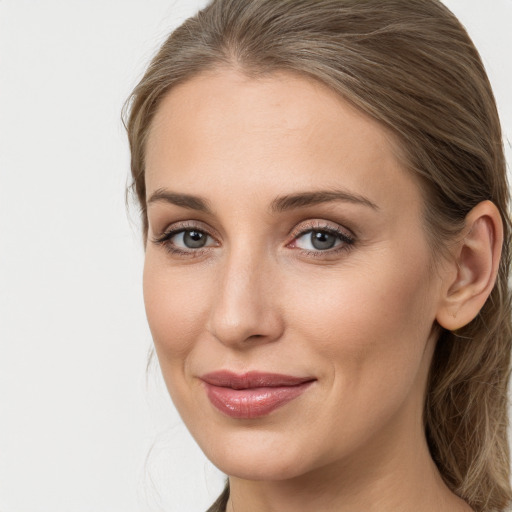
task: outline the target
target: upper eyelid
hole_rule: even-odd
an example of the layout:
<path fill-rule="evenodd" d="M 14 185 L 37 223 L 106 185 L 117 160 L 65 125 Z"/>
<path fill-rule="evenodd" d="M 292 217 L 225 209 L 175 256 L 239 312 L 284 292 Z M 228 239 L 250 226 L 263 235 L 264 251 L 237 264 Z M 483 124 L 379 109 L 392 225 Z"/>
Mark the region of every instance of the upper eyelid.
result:
<path fill-rule="evenodd" d="M 336 232 L 339 231 L 346 232 L 347 235 L 353 236 L 352 230 L 336 222 L 319 219 L 300 221 L 289 231 L 288 236 L 295 236 L 314 230 L 324 230 Z M 171 224 L 161 231 L 159 237 L 167 234 L 190 230 L 197 230 L 215 238 L 220 238 L 220 236 L 215 229 L 201 221 L 196 219 L 189 219 L 191 220 L 179 221 Z M 302 226 L 304 222 L 310 222 L 308 226 Z"/>
<path fill-rule="evenodd" d="M 168 225 L 162 230 L 157 230 L 158 234 L 157 237 L 161 237 L 167 235 L 171 233 L 175 234 L 183 231 L 194 230 L 202 232 L 214 238 L 219 238 L 217 231 L 202 221 L 193 219 L 190 220 L 180 221 L 172 223 Z"/>
<path fill-rule="evenodd" d="M 300 227 L 302 223 L 298 223 L 298 227 L 294 227 L 289 234 L 294 237 L 294 239 L 301 235 L 305 234 L 312 231 L 328 231 L 334 233 L 341 233 L 351 239 L 357 238 L 352 230 L 336 222 L 329 221 L 323 220 L 314 220 L 309 222 L 311 223 L 307 226 Z"/>
<path fill-rule="evenodd" d="M 307 225 L 303 227 L 303 223 L 299 223 L 298 226 L 293 228 L 291 232 L 292 233 L 300 232 L 310 230 L 331 230 L 335 231 L 339 230 L 346 231 L 350 231 L 349 229 L 337 223 L 326 221 L 318 220 L 314 220 Z"/>
<path fill-rule="evenodd" d="M 208 237 L 212 239 L 218 244 L 218 241 L 210 232 L 204 229 L 191 226 L 187 227 L 168 228 L 161 233 L 161 234 L 154 237 L 153 240 L 156 243 L 169 243 L 170 239 L 179 234 L 188 231 L 197 231 L 202 233 Z M 189 249 L 192 251 L 195 249 Z"/>

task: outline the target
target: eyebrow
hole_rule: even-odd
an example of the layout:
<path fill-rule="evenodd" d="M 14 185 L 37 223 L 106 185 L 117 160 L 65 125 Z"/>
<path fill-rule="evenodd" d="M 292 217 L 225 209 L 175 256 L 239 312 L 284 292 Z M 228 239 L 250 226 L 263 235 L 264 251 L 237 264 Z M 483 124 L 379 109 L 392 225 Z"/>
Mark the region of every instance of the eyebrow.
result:
<path fill-rule="evenodd" d="M 269 210 L 273 213 L 281 213 L 287 211 L 329 202 L 339 201 L 362 205 L 375 210 L 379 210 L 378 206 L 366 197 L 343 190 L 321 190 L 319 191 L 305 192 L 286 195 L 277 197 L 271 202 Z M 194 210 L 209 214 L 212 214 L 212 209 L 208 201 L 201 197 L 192 195 L 172 192 L 165 189 L 157 189 L 150 197 L 146 203 L 151 204 L 157 202 L 164 202 L 188 209 Z"/>
<path fill-rule="evenodd" d="M 270 210 L 275 213 L 278 213 L 294 209 L 302 208 L 314 205 L 328 202 L 339 201 L 363 205 L 371 208 L 375 210 L 379 210 L 378 206 L 367 198 L 344 190 L 323 190 L 293 194 L 275 198 L 271 204 Z"/>
<path fill-rule="evenodd" d="M 187 194 L 177 193 L 172 192 L 165 189 L 157 189 L 150 197 L 147 202 L 147 205 L 158 202 L 164 202 L 176 205 L 177 206 L 202 212 L 211 214 L 212 210 L 209 205 L 208 201 L 200 197 Z"/>

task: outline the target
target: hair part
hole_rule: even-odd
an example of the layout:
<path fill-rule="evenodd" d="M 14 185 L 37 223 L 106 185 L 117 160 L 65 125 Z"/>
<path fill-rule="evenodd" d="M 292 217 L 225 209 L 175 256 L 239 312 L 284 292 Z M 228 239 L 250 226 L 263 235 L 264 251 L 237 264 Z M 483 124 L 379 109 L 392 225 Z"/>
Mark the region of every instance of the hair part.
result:
<path fill-rule="evenodd" d="M 462 230 L 467 213 L 480 202 L 488 199 L 498 207 L 504 223 L 504 246 L 495 288 L 477 318 L 457 332 L 442 331 L 433 357 L 423 414 L 430 451 L 447 485 L 477 512 L 505 511 L 511 500 L 507 419 L 507 392 L 512 334 L 509 280 L 511 228 L 507 178 L 500 123 L 493 94 L 481 58 L 464 28 L 451 12 L 438 0 L 216 0 L 176 29 L 159 50 L 124 108 L 131 153 L 132 186 L 140 205 L 145 242 L 148 230 L 145 181 L 145 150 L 152 121 L 164 96 L 175 86 L 205 71 L 230 66 L 254 77 L 286 71 L 311 77 L 325 84 L 397 136 L 406 166 L 420 180 L 425 199 L 425 224 L 434 253 L 440 255 Z"/>

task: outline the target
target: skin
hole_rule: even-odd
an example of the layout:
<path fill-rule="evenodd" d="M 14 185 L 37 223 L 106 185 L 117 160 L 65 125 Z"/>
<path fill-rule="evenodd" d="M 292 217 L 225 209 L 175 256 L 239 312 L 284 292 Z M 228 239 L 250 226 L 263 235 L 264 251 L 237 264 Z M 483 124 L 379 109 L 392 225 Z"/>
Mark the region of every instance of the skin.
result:
<path fill-rule="evenodd" d="M 144 293 L 147 315 L 166 385 L 183 420 L 206 455 L 230 477 L 231 495 L 227 510 L 239 512 L 274 511 L 417 511 L 469 511 L 469 507 L 446 488 L 429 454 L 423 430 L 422 413 L 428 371 L 438 333 L 436 319 L 463 317 L 465 309 L 453 297 L 463 295 L 457 286 L 461 265 L 433 261 L 422 217 L 423 198 L 416 180 L 401 164 L 394 138 L 382 127 L 318 82 L 284 73 L 256 79 L 225 69 L 200 75 L 174 89 L 164 98 L 153 122 L 147 147 L 146 174 L 149 228 L 144 271 Z M 239 420 L 224 415 L 210 403 L 200 376 L 223 368 L 239 373 L 252 370 L 311 377 L 317 380 L 297 399 L 261 418 Z M 341 190 L 352 197 L 274 212 L 269 208 L 277 196 L 324 190 Z M 335 237 L 335 247 L 320 251 L 311 245 L 311 230 L 339 229 L 354 240 L 352 244 Z M 188 249 L 181 233 L 163 243 L 155 241 L 173 229 L 197 229 L 209 235 L 203 249 Z M 482 238 L 494 247 L 492 206 L 475 216 Z M 208 203 L 209 212 L 176 203 L 169 193 L 198 196 Z M 479 292 L 484 295 L 495 274 L 492 253 L 490 269 Z M 464 276 L 475 284 L 470 263 Z M 180 249 L 187 254 L 175 254 L 168 249 Z M 469 262 L 474 253 L 463 252 Z"/>

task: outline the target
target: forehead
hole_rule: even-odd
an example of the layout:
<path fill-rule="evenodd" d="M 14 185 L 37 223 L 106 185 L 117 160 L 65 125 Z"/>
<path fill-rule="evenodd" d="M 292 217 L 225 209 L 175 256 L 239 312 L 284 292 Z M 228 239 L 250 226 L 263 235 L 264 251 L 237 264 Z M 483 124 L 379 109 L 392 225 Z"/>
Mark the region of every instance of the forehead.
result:
<path fill-rule="evenodd" d="M 201 74 L 171 90 L 162 101 L 151 126 L 146 153 L 146 180 L 148 192 L 168 185 L 170 180 L 186 187 L 216 186 L 222 183 L 234 189 L 237 185 L 262 189 L 262 184 L 281 187 L 278 177 L 290 187 L 340 186 L 340 179 L 347 188 L 375 188 L 374 193 L 379 196 L 378 184 L 383 185 L 392 181 L 411 180 L 409 173 L 404 171 L 399 159 L 399 147 L 393 135 L 379 123 L 363 113 L 325 85 L 315 80 L 289 73 L 278 73 L 258 78 L 249 77 L 237 71 L 224 69 Z"/>

